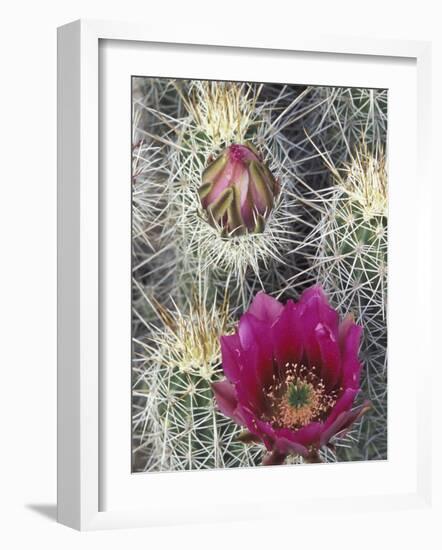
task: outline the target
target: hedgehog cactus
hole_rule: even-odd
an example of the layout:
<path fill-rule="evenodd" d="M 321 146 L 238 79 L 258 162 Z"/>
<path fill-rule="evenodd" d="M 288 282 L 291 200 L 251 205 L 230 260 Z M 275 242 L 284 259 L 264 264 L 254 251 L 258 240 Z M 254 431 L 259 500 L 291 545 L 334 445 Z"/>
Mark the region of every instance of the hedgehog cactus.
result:
<path fill-rule="evenodd" d="M 324 98 L 323 110 L 328 121 L 328 127 L 325 131 L 325 140 L 327 152 L 332 158 L 334 163 L 347 162 L 351 156 L 351 151 L 363 140 L 369 150 L 375 150 L 380 143 L 385 143 L 387 130 L 387 112 L 388 90 L 356 88 L 331 88 L 326 87 L 318 89 L 318 94 Z"/>
<path fill-rule="evenodd" d="M 321 240 L 315 263 L 318 267 L 318 280 L 322 282 L 327 293 L 343 313 L 352 312 L 356 317 L 357 322 L 363 323 L 365 331 L 362 350 L 367 370 L 365 385 L 366 394 L 373 404 L 373 413 L 363 420 L 362 427 L 367 433 L 363 439 L 367 444 L 360 459 L 378 458 L 386 455 L 386 439 L 376 440 L 373 436 L 373 432 L 386 434 L 386 430 L 373 429 L 372 423 L 386 423 L 387 414 L 386 389 L 386 338 L 387 254 L 387 182 L 384 154 L 380 151 L 371 154 L 365 145 L 355 152 L 351 162 L 340 172 L 334 171 L 338 181 L 331 198 L 327 203 L 320 226 Z"/>
<path fill-rule="evenodd" d="M 177 231 L 174 243 L 180 247 L 179 260 L 186 264 L 182 270 L 188 273 L 210 271 L 223 289 L 228 279 L 234 281 L 236 286 L 243 286 L 247 272 L 252 272 L 259 278 L 262 266 L 268 267 L 272 261 L 282 262 L 287 243 L 286 233 L 293 220 L 293 214 L 288 212 L 287 206 L 292 200 L 289 194 L 283 196 L 284 178 L 281 173 L 285 164 L 279 160 L 276 140 L 267 137 L 263 146 L 263 137 L 269 126 L 271 109 L 257 109 L 260 86 L 249 84 L 193 82 L 184 102 L 187 112 L 177 128 L 177 149 L 171 154 L 172 170 L 178 177 L 170 180 L 171 206 Z"/>
<path fill-rule="evenodd" d="M 245 446 L 240 440 L 241 430 L 226 419 L 216 410 L 213 401 L 212 382 L 220 378 L 221 368 L 220 336 L 229 328 L 230 321 L 227 296 L 220 308 L 216 306 L 216 299 L 210 309 L 195 294 L 187 308 L 187 313 L 183 314 L 177 307 L 175 311 L 168 311 L 159 304 L 154 304 L 162 326 L 151 327 L 150 345 L 145 346 L 145 358 L 150 367 L 145 382 L 149 406 L 142 421 L 145 426 L 144 448 L 150 451 L 145 470 L 159 469 L 180 470 L 240 466 L 259 464 L 263 449 Z"/>
<path fill-rule="evenodd" d="M 177 371 L 173 372 L 161 362 L 153 372 L 155 373 L 154 394 L 151 411 L 153 415 L 149 423 L 150 434 L 154 434 L 152 440 L 158 451 L 152 454 L 148 463 L 148 469 L 179 470 L 259 465 L 263 452 L 259 447 L 245 446 L 241 441 L 241 430 L 216 411 L 213 402 L 213 393 L 210 380 L 195 374 Z"/>
<path fill-rule="evenodd" d="M 335 171 L 338 181 L 322 220 L 321 227 L 323 238 L 318 257 L 322 277 L 327 281 L 336 294 L 340 294 L 339 304 L 356 302 L 373 311 L 373 315 L 385 318 L 386 291 L 387 239 L 387 185 L 384 155 L 380 152 L 374 155 L 368 152 L 366 146 L 362 146 L 355 154 L 351 162 L 339 173 Z"/>
<path fill-rule="evenodd" d="M 372 404 L 372 411 L 351 427 L 351 431 L 320 451 L 324 460 L 386 458 L 386 323 L 387 197 L 384 155 L 378 150 L 385 142 L 387 91 L 274 84 L 214 82 L 135 77 L 133 100 L 133 193 L 132 197 L 133 343 L 133 471 L 181 470 L 260 465 L 266 449 L 261 443 L 251 445 L 241 427 L 216 410 L 212 387 L 223 378 L 219 336 L 230 334 L 260 289 L 282 300 L 297 300 L 306 287 L 319 282 L 341 317 L 353 312 L 355 324 L 363 326 L 361 392 Z M 295 406 L 304 400 L 303 388 L 295 386 L 290 396 Z M 303 459 L 289 454 L 286 462 L 299 462 Z M 355 144 L 364 141 L 368 145 L 355 151 Z"/>

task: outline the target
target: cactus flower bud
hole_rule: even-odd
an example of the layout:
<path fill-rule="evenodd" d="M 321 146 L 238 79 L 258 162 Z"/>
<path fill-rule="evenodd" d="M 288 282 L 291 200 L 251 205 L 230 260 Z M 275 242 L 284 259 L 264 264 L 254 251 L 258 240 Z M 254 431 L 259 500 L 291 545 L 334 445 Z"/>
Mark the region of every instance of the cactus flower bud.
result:
<path fill-rule="evenodd" d="M 221 226 L 230 234 L 235 236 L 250 232 L 259 233 L 264 231 L 265 223 L 273 207 L 276 198 L 279 193 L 279 186 L 267 166 L 263 163 L 258 154 L 250 145 L 233 144 L 229 147 L 205 169 L 202 175 L 202 184 L 198 190 L 202 206 L 208 215 L 208 220 L 211 224 Z"/>

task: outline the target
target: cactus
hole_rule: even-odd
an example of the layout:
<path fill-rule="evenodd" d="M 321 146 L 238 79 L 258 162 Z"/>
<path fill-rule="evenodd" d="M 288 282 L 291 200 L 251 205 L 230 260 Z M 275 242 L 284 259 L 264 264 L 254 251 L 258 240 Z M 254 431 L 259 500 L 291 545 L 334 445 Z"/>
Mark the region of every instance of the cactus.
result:
<path fill-rule="evenodd" d="M 321 236 L 314 264 L 318 267 L 318 277 L 331 299 L 343 313 L 351 312 L 355 315 L 357 322 L 364 326 L 364 337 L 361 351 L 365 367 L 363 392 L 372 401 L 373 409 L 362 421 L 360 428 L 364 433 L 359 439 L 364 442 L 359 452 L 359 458 L 368 459 L 385 458 L 387 449 L 386 432 L 387 413 L 386 324 L 387 280 L 387 182 L 384 153 L 380 150 L 372 154 L 364 143 L 354 153 L 350 162 L 339 171 L 330 166 L 337 180 L 337 184 L 327 202 L 318 230 Z"/>
<path fill-rule="evenodd" d="M 141 343 L 143 363 L 135 369 L 140 376 L 135 386 L 137 395 L 145 400 L 146 406 L 141 407 L 141 413 L 134 416 L 136 431 L 141 434 L 135 450 L 138 460 L 143 459 L 143 469 L 147 471 L 159 469 L 178 470 L 259 465 L 263 451 L 262 447 L 247 447 L 240 441 L 241 430 L 225 418 L 215 409 L 211 384 L 220 377 L 221 359 L 219 337 L 231 328 L 231 321 L 227 295 L 219 309 L 215 295 L 211 308 L 206 305 L 207 297 L 203 300 L 195 291 L 188 304 L 187 312 L 183 314 L 176 306 L 171 312 L 156 302 L 152 304 L 161 322 L 160 326 L 151 325 L 151 334 L 147 342 Z"/>
<path fill-rule="evenodd" d="M 218 336 L 229 331 L 259 289 L 282 298 L 296 298 L 304 288 L 318 281 L 324 285 L 334 305 L 343 315 L 350 309 L 364 326 L 363 360 L 367 368 L 363 383 L 374 409 L 337 446 L 322 453 L 323 460 L 386 458 L 386 348 L 385 319 L 387 214 L 376 209 L 386 197 L 386 188 L 370 201 L 375 210 L 364 204 L 365 192 L 375 189 L 376 176 L 386 169 L 379 145 L 386 142 L 386 91 L 266 84 L 256 84 L 136 78 L 133 87 L 133 413 L 133 471 L 177 470 L 258 465 L 265 449 L 243 443 L 237 427 L 215 409 L 210 385 L 221 377 Z M 204 191 L 226 174 L 214 169 L 219 158 L 226 155 L 229 163 L 233 145 L 259 167 L 258 177 L 240 158 L 241 172 L 257 190 L 264 179 L 264 200 L 254 196 L 255 207 L 246 206 L 238 223 L 214 208 L 214 198 Z M 227 194 L 238 187 L 238 182 L 228 178 Z M 355 145 L 364 139 L 365 147 L 355 152 Z M 371 184 L 361 192 L 360 181 Z M 295 457 L 289 460 L 295 464 L 303 460 Z M 207 169 L 215 173 L 207 180 Z"/>
<path fill-rule="evenodd" d="M 260 137 L 269 125 L 269 110 L 258 109 L 258 99 L 262 86 L 232 83 L 191 82 L 185 103 L 188 115 L 180 121 L 176 150 L 171 155 L 173 172 L 180 175 L 171 184 L 176 213 L 177 222 L 181 235 L 179 242 L 181 257 L 186 258 L 187 265 L 183 266 L 183 272 L 210 271 L 223 287 L 229 278 L 238 286 L 244 286 L 247 270 L 259 277 L 262 265 L 267 266 L 272 262 L 281 262 L 285 247 L 283 242 L 291 219 L 286 215 L 289 198 L 278 191 L 286 182 L 277 158 L 276 144 L 271 140 L 266 140 L 266 149 L 260 145 Z M 256 208 L 241 204 L 241 214 L 234 216 L 236 200 L 231 199 L 230 220 L 227 224 L 223 223 L 224 215 L 214 216 L 209 213 L 214 194 L 208 188 L 211 183 L 207 178 L 220 178 L 234 163 L 241 168 L 240 172 L 254 183 L 250 186 L 252 191 L 259 189 L 257 183 L 263 169 L 264 174 L 260 179 L 269 180 L 272 187 L 269 194 L 258 207 L 259 195 L 253 198 Z M 238 162 L 233 159 L 234 155 L 247 157 L 252 165 L 246 168 L 242 159 Z M 219 173 L 214 174 L 224 157 L 228 165 Z M 228 186 L 234 190 L 239 188 L 240 182 L 230 182 Z M 231 195 L 231 191 L 225 189 L 226 195 Z"/>
<path fill-rule="evenodd" d="M 317 89 L 317 94 L 325 99 L 322 108 L 327 120 L 327 128 L 320 136 L 323 147 L 335 165 L 348 162 L 352 152 L 362 140 L 369 151 L 375 151 L 378 146 L 386 143 L 388 90 L 356 88 L 339 88 L 323 87 Z"/>

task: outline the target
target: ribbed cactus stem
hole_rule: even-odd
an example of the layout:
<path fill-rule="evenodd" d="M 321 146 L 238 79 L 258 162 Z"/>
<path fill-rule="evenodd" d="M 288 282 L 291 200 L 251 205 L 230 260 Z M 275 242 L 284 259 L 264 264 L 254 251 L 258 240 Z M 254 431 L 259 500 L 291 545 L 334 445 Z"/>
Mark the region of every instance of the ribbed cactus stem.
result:
<path fill-rule="evenodd" d="M 357 321 L 365 327 L 361 353 L 365 366 L 365 377 L 362 385 L 366 396 L 372 401 L 373 409 L 362 422 L 361 429 L 365 431 L 364 437 L 360 438 L 365 444 L 359 459 L 386 458 L 387 386 L 386 349 L 387 340 L 386 327 L 387 286 L 387 237 L 388 229 L 387 206 L 387 177 L 383 152 L 372 153 L 364 146 L 354 153 L 353 160 L 341 170 L 335 190 L 327 204 L 320 227 L 322 237 L 315 262 L 318 267 L 318 280 L 322 282 L 333 303 L 337 305 L 343 313 L 352 312 Z"/>
<path fill-rule="evenodd" d="M 144 359 L 149 368 L 146 387 L 149 406 L 145 408 L 143 446 L 153 449 L 146 463 L 146 470 L 179 470 L 258 465 L 263 451 L 263 447 L 245 445 L 240 440 L 241 429 L 218 412 L 213 401 L 212 382 L 221 377 L 221 361 L 219 337 L 229 329 L 229 311 L 227 297 L 219 309 L 216 297 L 210 309 L 196 296 L 188 305 L 184 314 L 181 310 L 168 311 L 158 304 L 154 304 L 163 324 L 151 329 L 150 343 L 144 347 Z"/>

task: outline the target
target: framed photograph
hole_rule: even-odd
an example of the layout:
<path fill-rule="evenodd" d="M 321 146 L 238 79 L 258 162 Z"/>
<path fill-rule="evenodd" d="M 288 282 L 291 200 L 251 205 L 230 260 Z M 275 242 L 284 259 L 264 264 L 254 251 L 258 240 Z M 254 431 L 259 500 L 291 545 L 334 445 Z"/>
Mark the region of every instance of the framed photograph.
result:
<path fill-rule="evenodd" d="M 80 21 L 59 28 L 58 91 L 59 225 L 58 520 L 78 530 L 269 517 L 335 507 L 372 509 L 426 505 L 430 498 L 430 434 L 425 421 L 430 405 L 426 392 L 431 367 L 430 315 L 431 185 L 428 177 L 430 45 L 426 43 L 334 38 L 312 40 L 299 37 L 268 44 L 255 37 L 206 39 L 176 34 L 172 37 L 137 25 Z"/>

